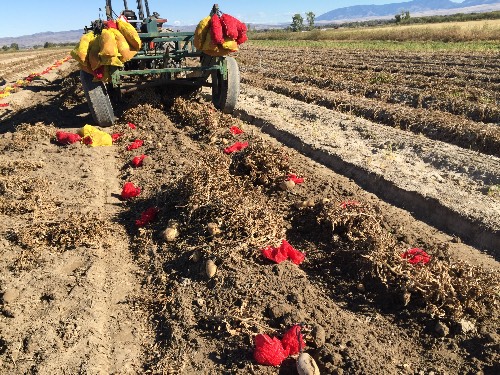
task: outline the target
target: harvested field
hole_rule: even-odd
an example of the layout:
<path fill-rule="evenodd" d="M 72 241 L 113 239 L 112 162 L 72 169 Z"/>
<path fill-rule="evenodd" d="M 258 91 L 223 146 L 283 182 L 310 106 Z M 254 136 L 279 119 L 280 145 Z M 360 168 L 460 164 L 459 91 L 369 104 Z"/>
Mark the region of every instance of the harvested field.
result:
<path fill-rule="evenodd" d="M 411 42 L 431 41 L 458 42 L 498 41 L 498 35 L 500 28 L 500 21 L 496 19 L 454 22 L 430 23 L 405 25 L 401 24 L 397 25 L 390 25 L 374 27 L 342 27 L 338 29 L 317 29 L 300 33 L 283 32 L 282 30 L 261 32 L 257 32 L 252 35 L 251 40 L 296 40 L 331 41 L 388 41 Z"/>
<path fill-rule="evenodd" d="M 435 139 L 498 156 L 500 148 L 499 107 L 500 80 L 498 54 L 425 54 L 393 52 L 294 48 L 284 48 L 281 54 L 276 54 L 274 49 L 250 46 L 240 53 L 243 73 L 243 82 L 306 102 L 318 104 L 334 110 L 355 115 L 386 125 L 411 131 Z M 308 56 L 304 63 L 302 56 Z"/>
<path fill-rule="evenodd" d="M 45 50 L 31 51 L 22 51 L 7 53 L 0 53 L 0 77 L 8 81 L 14 81 L 26 76 L 26 72 L 31 73 L 38 70 L 39 68 L 47 66 L 57 60 L 64 58 L 68 53 L 68 51 L 64 49 L 58 50 L 49 49 Z"/>
<path fill-rule="evenodd" d="M 173 99 L 167 90 L 145 90 L 123 97 L 116 125 L 104 131 L 121 135 L 111 147 L 90 147 L 82 143 L 63 146 L 54 141 L 56 130 L 75 131 L 91 121 L 74 62 L 69 62 L 26 89 L 7 98 L 16 108 L 0 109 L 0 280 L 0 373 L 298 374 L 291 356 L 279 368 L 258 365 L 253 357 L 255 336 L 260 333 L 280 337 L 294 324 L 302 324 L 307 351 L 317 362 L 322 374 L 497 374 L 500 370 L 499 285 L 500 173 L 498 118 L 498 64 L 494 55 L 406 55 L 298 49 L 271 50 L 250 45 L 238 54 L 244 84 L 235 116 L 218 113 L 204 93 Z M 278 265 L 263 257 L 262 248 L 281 245 L 284 239 L 306 256 L 302 264 L 288 260 Z M 121 191 L 126 181 L 141 189 L 139 196 L 123 200 Z M 422 248 L 426 255 L 415 263 L 408 250 Z M 248 142 L 248 147 L 231 154 L 227 149 L 236 142 Z M 144 145 L 135 151 L 126 148 L 137 139 Z M 299 65 L 300 56 L 310 58 L 310 65 Z M 145 155 L 140 166 L 133 165 L 134 157 Z M 294 174 L 298 183 L 285 183 Z"/>

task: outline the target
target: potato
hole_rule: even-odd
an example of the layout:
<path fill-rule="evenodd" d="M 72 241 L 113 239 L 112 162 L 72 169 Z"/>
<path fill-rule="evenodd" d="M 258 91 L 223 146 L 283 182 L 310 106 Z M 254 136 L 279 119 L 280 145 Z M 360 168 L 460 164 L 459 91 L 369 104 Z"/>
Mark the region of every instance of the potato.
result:
<path fill-rule="evenodd" d="M 206 273 L 209 278 L 210 278 L 214 277 L 217 271 L 217 267 L 213 261 L 211 260 L 207 260 L 206 265 Z"/>
<path fill-rule="evenodd" d="M 179 234 L 178 229 L 175 227 L 169 227 L 164 230 L 163 235 L 164 239 L 168 242 L 172 242 L 176 240 Z"/>
<path fill-rule="evenodd" d="M 299 375 L 320 375 L 319 369 L 316 363 L 312 357 L 307 353 L 301 353 L 298 358 L 297 361 L 297 368 Z"/>
<path fill-rule="evenodd" d="M 303 203 L 308 207 L 313 207 L 317 204 L 316 203 L 314 198 L 310 198 L 308 199 Z"/>

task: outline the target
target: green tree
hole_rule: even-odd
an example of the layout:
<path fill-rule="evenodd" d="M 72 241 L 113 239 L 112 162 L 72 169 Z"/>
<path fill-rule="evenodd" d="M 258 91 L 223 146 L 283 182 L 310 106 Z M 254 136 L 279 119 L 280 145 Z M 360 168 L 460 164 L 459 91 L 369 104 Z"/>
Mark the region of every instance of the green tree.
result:
<path fill-rule="evenodd" d="M 13 43 L 10 45 L 10 49 L 15 50 L 19 50 L 19 45 L 17 43 Z"/>
<path fill-rule="evenodd" d="M 295 14 L 292 19 L 292 23 L 290 26 L 291 30 L 295 32 L 300 31 L 302 31 L 304 27 L 304 23 L 303 25 L 304 20 L 302 16 L 299 14 Z"/>
<path fill-rule="evenodd" d="M 9 48 L 7 45 L 3 45 L 2 50 L 7 51 Z"/>
<path fill-rule="evenodd" d="M 311 11 L 306 13 L 307 22 L 310 30 L 312 30 L 314 28 L 315 18 L 315 14 Z"/>
<path fill-rule="evenodd" d="M 410 12 L 408 11 L 401 11 L 401 13 L 396 15 L 395 16 L 396 23 L 404 22 L 408 22 L 409 21 L 411 17 L 410 16 Z"/>

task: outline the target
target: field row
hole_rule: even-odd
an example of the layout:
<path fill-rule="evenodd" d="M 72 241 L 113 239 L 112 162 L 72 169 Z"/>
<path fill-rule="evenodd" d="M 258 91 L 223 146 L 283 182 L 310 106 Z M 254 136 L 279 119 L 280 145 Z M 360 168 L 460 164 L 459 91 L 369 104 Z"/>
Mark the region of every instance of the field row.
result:
<path fill-rule="evenodd" d="M 309 54 L 307 64 L 299 63 L 298 54 L 306 54 L 307 50 L 283 49 L 279 56 L 267 50 L 251 47 L 240 52 L 239 58 L 244 82 L 309 102 L 318 104 L 343 112 L 351 113 L 383 124 L 401 128 L 424 134 L 431 138 L 445 141 L 464 147 L 495 155 L 500 148 L 500 128 L 496 125 L 500 122 L 499 87 L 500 74 L 495 70 L 496 64 L 486 56 L 481 68 L 483 72 L 464 73 L 464 69 L 459 67 L 448 67 L 436 57 L 433 68 L 435 76 L 423 75 L 419 67 L 425 55 L 417 59 L 392 56 L 390 52 L 385 65 L 380 58 L 365 57 L 364 69 L 359 69 L 361 56 L 357 56 L 358 62 L 350 64 L 352 57 L 347 54 L 334 57 L 335 53 L 341 54 L 346 52 L 323 50 L 327 57 L 322 59 L 323 65 L 319 65 L 320 54 Z M 453 78 L 444 78 L 451 71 L 457 72 Z M 480 63 L 476 56 L 472 55 L 471 60 Z M 469 66 L 474 66 L 474 62 L 468 61 Z"/>
<path fill-rule="evenodd" d="M 7 81 L 9 81 L 17 79 L 27 71 L 35 70 L 50 64 L 57 60 L 61 59 L 68 55 L 68 50 L 51 50 L 49 51 L 43 51 L 39 53 L 34 53 L 31 50 L 31 54 L 27 55 L 21 52 L 18 54 L 6 54 L 6 56 L 0 54 L 0 76 Z"/>
<path fill-rule="evenodd" d="M 363 84 L 368 87 L 376 85 L 377 88 L 387 86 L 393 89 L 407 88 L 417 90 L 448 92 L 451 97 L 463 98 L 480 104 L 492 104 L 497 106 L 499 102 L 500 80 L 500 64 L 495 56 L 486 55 L 481 58 L 475 55 L 471 55 L 466 58 L 445 54 L 401 54 L 389 52 L 383 54 L 366 51 L 353 51 L 327 50 L 285 49 L 278 57 L 273 51 L 263 48 L 250 47 L 240 52 L 240 62 L 250 69 L 286 71 L 293 74 L 322 82 L 326 85 L 344 84 L 348 89 L 354 84 Z M 302 63 L 302 56 L 308 54 L 306 65 Z"/>
<path fill-rule="evenodd" d="M 272 47 L 260 46 L 258 42 L 244 46 L 240 53 L 250 52 L 250 55 L 268 60 L 287 61 L 295 61 L 299 62 L 307 55 L 307 64 L 316 66 L 333 67 L 343 67 L 351 69 L 355 67 L 362 70 L 372 67 L 376 67 L 393 72 L 408 70 L 413 74 L 417 73 L 416 68 L 424 75 L 437 75 L 450 76 L 450 70 L 442 71 L 442 67 L 453 68 L 454 73 L 459 75 L 470 74 L 478 75 L 492 73 L 500 67 L 498 60 L 498 53 L 451 53 L 435 52 L 385 51 L 361 49 L 345 49 L 301 47 L 280 48 L 280 54 L 276 54 L 276 48 Z M 497 83 L 500 79 L 497 75 L 486 78 L 487 82 L 496 77 Z M 283 54 L 294 60 L 282 59 Z"/>

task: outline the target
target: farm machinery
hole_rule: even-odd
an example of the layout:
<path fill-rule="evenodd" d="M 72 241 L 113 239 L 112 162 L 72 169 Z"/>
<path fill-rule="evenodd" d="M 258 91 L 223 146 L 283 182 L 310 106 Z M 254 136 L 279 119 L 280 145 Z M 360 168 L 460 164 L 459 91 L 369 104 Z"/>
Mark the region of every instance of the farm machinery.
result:
<path fill-rule="evenodd" d="M 115 120 L 113 104 L 120 100 L 123 94 L 139 89 L 156 86 L 165 87 L 182 86 L 189 91 L 198 91 L 202 86 L 210 87 L 214 106 L 225 113 L 233 112 L 239 95 L 240 77 L 238 64 L 233 57 L 208 55 L 194 46 L 194 32 L 175 32 L 162 26 L 168 21 L 155 12 L 150 12 L 148 0 L 137 0 L 137 12 L 128 8 L 127 0 L 123 1 L 124 9 L 118 14 L 114 11 L 111 0 L 107 0 L 105 10 L 107 21 L 100 19 L 92 22 L 90 27 L 85 27 L 85 32 L 100 35 L 110 21 L 119 17 L 124 18 L 137 30 L 141 43 L 140 49 L 135 56 L 120 67 L 113 66 L 109 67 L 109 79 L 102 81 L 96 80 L 94 75 L 82 69 L 80 73 L 80 77 L 92 117 L 99 126 L 111 126 Z M 218 5 L 214 4 L 211 15 L 219 12 Z"/>

